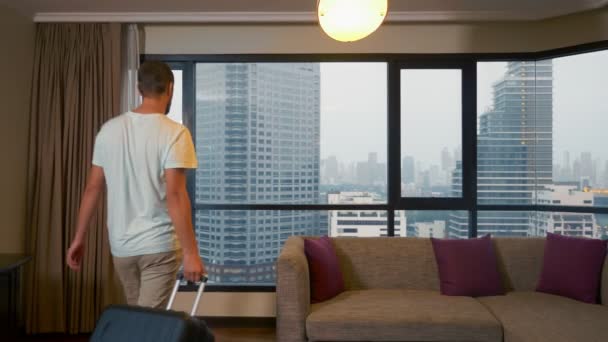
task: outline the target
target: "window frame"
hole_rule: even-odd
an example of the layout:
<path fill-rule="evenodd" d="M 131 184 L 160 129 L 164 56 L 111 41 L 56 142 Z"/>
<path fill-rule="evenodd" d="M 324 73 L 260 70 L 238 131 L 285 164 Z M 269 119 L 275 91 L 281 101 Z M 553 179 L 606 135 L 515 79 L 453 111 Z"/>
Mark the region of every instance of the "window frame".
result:
<path fill-rule="evenodd" d="M 343 210 L 371 210 L 387 212 L 387 236 L 395 237 L 395 210 L 456 210 L 469 212 L 468 233 L 469 238 L 477 237 L 477 214 L 481 211 L 515 211 L 560 212 L 598 214 L 608 214 L 608 207 L 593 207 L 538 204 L 528 205 L 490 205 L 477 203 L 477 62 L 536 61 L 587 53 L 608 50 L 608 40 L 596 42 L 536 52 L 496 53 L 401 54 L 219 54 L 141 54 L 141 61 L 156 60 L 167 62 L 172 69 L 183 70 L 183 122 L 196 138 L 195 96 L 196 92 L 195 69 L 197 63 L 272 63 L 323 62 L 385 62 L 387 66 L 387 202 L 382 204 L 345 205 L 339 204 L 195 204 L 195 171 L 188 173 L 188 188 L 193 206 L 193 217 L 196 210 L 305 210 L 320 211 Z M 462 158 L 463 196 L 459 198 L 438 198 L 402 197 L 400 185 L 401 181 L 401 142 L 400 73 L 402 69 L 462 69 Z M 276 286 L 210 285 L 207 290 L 214 292 L 275 292 Z"/>

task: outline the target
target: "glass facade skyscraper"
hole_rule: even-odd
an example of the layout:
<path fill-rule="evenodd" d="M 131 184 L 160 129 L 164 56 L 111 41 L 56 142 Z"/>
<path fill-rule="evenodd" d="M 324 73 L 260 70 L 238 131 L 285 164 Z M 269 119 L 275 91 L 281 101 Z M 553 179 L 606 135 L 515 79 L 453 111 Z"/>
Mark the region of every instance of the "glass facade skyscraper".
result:
<path fill-rule="evenodd" d="M 200 167 L 196 171 L 196 203 L 205 204 L 261 204 L 311 204 L 319 202 L 320 122 L 320 65 L 316 63 L 201 63 L 196 67 L 196 144 Z M 275 276 L 274 263 L 285 240 L 291 235 L 323 235 L 319 212 L 309 211 L 197 210 L 195 216 L 197 236 L 202 256 L 207 266 L 211 281 L 226 284 L 245 284 L 249 285 L 274 284 Z"/>
<path fill-rule="evenodd" d="M 478 147 L 477 156 L 478 164 L 478 204 L 514 205 L 535 205 L 537 191 L 552 183 L 553 156 L 552 158 L 553 71 L 552 60 L 531 62 L 508 62 L 504 77 L 493 84 L 493 107 L 479 116 Z M 478 236 L 490 233 L 494 236 L 528 236 L 531 218 L 528 212 L 489 212 L 479 211 L 478 216 Z M 466 229 L 462 229 L 460 222 L 462 218 L 453 216 L 449 225 L 449 237 L 466 238 Z M 453 177 L 453 183 L 459 182 L 461 172 L 458 165 Z"/>

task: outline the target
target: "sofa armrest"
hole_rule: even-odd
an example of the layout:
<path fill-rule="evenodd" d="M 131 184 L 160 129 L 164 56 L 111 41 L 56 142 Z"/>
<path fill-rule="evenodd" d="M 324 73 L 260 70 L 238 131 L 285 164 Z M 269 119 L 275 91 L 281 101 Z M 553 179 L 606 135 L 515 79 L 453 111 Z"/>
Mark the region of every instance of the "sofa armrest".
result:
<path fill-rule="evenodd" d="M 304 239 L 300 237 L 290 237 L 285 243 L 277 262 L 277 282 L 276 286 L 277 306 L 277 341 L 286 342 L 302 342 L 307 341 L 306 334 L 306 319 L 310 312 L 310 288 L 308 263 L 304 251 Z"/>
<path fill-rule="evenodd" d="M 608 306 L 608 256 L 607 256 L 604 262 L 603 267 L 601 281 L 600 296 L 601 304 Z"/>

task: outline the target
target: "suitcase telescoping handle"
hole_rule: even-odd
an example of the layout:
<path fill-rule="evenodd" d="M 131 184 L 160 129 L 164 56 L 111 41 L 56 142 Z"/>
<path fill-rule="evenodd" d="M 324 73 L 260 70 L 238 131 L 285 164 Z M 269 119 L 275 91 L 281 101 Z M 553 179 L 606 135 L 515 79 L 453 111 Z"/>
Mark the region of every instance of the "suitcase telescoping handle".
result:
<path fill-rule="evenodd" d="M 208 279 L 208 275 L 204 274 L 199 284 L 195 300 L 189 316 L 193 316 L 196 314 L 202 294 Z M 174 300 L 179 289 L 180 284 L 183 278 L 183 274 L 180 274 L 175 284 L 172 292 L 167 306 L 167 310 L 170 310 L 173 305 Z"/>

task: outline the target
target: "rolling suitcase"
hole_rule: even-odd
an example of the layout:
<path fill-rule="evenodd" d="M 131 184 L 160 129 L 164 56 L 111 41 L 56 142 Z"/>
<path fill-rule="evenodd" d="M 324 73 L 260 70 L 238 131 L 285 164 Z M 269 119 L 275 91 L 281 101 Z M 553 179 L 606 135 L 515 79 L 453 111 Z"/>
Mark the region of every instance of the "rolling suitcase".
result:
<path fill-rule="evenodd" d="M 184 313 L 171 310 L 175 297 L 179 289 L 181 279 L 177 280 L 173 290 L 166 310 L 120 305 L 111 306 L 103 312 L 91 337 L 91 342 L 192 342 L 215 342 L 214 336 L 203 321 L 194 317 L 208 278 L 205 277 L 199 286 L 190 315 Z"/>

